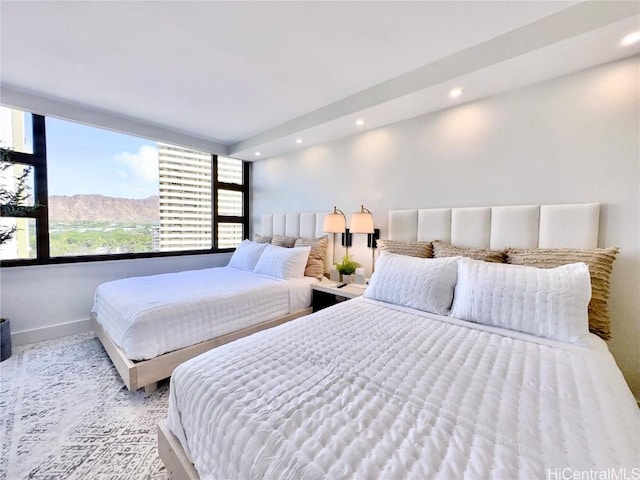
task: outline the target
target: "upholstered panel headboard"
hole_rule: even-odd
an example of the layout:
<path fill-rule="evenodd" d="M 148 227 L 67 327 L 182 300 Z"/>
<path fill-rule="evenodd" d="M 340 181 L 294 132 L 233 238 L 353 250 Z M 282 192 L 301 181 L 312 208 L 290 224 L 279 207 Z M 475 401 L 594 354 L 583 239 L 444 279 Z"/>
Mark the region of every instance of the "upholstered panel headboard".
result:
<path fill-rule="evenodd" d="M 457 246 L 501 249 L 506 247 L 523 248 L 596 248 L 598 243 L 599 213 L 600 205 L 596 203 L 583 204 L 511 206 L 431 209 L 392 210 L 389 213 L 389 238 L 393 240 L 412 241 L 442 240 Z"/>
<path fill-rule="evenodd" d="M 326 212 L 320 213 L 285 213 L 263 214 L 261 220 L 261 230 L 263 236 L 284 235 L 298 237 L 308 237 L 315 238 L 325 235 L 324 228 L 324 219 Z M 332 259 L 328 253 L 325 259 L 325 268 L 327 272 L 331 266 Z M 329 239 L 328 252 L 331 252 L 333 241 L 332 235 L 328 235 Z"/>

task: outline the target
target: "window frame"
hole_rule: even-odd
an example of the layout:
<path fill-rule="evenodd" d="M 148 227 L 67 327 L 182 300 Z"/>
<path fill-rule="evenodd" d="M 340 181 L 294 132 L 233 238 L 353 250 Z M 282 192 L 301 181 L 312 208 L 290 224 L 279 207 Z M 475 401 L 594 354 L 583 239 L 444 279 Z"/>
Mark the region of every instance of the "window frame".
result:
<path fill-rule="evenodd" d="M 218 249 L 218 237 L 219 231 L 218 227 L 220 223 L 239 223 L 243 225 L 243 239 L 249 238 L 249 205 L 250 163 L 242 160 L 243 168 L 242 176 L 243 180 L 243 185 L 219 181 L 218 174 L 218 156 L 215 154 L 212 163 L 212 176 L 213 180 L 212 193 L 212 200 L 213 204 L 212 208 L 213 244 L 218 251 L 234 251 L 235 248 Z M 243 216 L 218 215 L 218 190 L 225 190 L 238 191 L 243 194 Z"/>
<path fill-rule="evenodd" d="M 13 267 L 110 261 L 181 256 L 204 255 L 233 252 L 236 248 L 218 248 L 218 223 L 241 223 L 243 227 L 243 240 L 249 237 L 250 187 L 250 175 L 251 163 L 243 160 L 235 159 L 242 162 L 243 185 L 218 181 L 218 155 L 211 153 L 212 180 L 211 187 L 212 217 L 212 240 L 210 249 L 198 249 L 154 252 L 107 254 L 52 257 L 50 253 L 49 231 L 48 198 L 47 146 L 46 139 L 46 116 L 24 111 L 32 116 L 33 144 L 33 153 L 28 153 L 13 151 L 11 162 L 32 166 L 34 173 L 34 201 L 43 206 L 33 213 L 27 214 L 20 218 L 34 218 L 36 222 L 36 257 L 27 259 L 9 259 L 0 261 L 0 268 Z M 243 216 L 220 216 L 217 212 L 217 188 L 242 192 L 243 198 Z"/>

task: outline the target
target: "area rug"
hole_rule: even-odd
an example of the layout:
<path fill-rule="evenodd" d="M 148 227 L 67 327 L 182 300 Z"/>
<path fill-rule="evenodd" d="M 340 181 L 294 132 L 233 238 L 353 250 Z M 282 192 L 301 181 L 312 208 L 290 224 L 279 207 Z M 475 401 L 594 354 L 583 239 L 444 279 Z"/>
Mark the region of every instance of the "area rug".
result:
<path fill-rule="evenodd" d="M 166 416 L 168 396 L 168 382 L 161 383 L 157 391 L 150 394 L 128 391 L 96 337 L 92 334 L 83 334 L 16 348 L 12 357 L 0 363 L 0 419 L 1 433 L 0 478 L 12 479 L 169 479 L 168 475 L 157 455 L 156 438 L 156 424 Z"/>

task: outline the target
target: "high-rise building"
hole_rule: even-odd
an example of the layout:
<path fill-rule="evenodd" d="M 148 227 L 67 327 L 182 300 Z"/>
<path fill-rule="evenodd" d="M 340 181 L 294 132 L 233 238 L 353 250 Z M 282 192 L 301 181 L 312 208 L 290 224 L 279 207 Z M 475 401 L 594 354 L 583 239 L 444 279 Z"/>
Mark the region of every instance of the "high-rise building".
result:
<path fill-rule="evenodd" d="M 212 239 L 212 222 L 211 197 L 212 175 L 211 154 L 164 143 L 158 143 L 160 221 L 157 238 L 157 247 L 161 251 L 173 250 L 206 249 L 211 247 Z M 243 205 L 242 192 L 222 189 L 217 192 L 218 210 L 219 215 L 242 216 Z M 223 182 L 242 184 L 242 161 L 218 156 L 218 170 L 219 180 Z M 243 224 L 231 223 L 220 223 L 218 229 L 218 247 L 223 248 L 234 247 L 243 239 Z"/>
<path fill-rule="evenodd" d="M 159 247 L 161 251 L 174 250 L 205 249 L 210 248 L 212 235 L 211 187 L 212 179 L 211 154 L 158 142 L 160 222 L 159 227 Z"/>

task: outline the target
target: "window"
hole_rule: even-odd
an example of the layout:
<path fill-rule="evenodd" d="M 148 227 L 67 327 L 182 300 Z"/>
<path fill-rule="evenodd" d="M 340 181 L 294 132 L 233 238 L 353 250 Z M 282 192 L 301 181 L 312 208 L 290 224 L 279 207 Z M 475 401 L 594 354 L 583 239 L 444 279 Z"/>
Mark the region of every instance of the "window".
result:
<path fill-rule="evenodd" d="M 248 194 L 245 186 L 248 182 L 248 171 L 244 168 L 245 162 L 227 157 L 218 156 L 215 161 L 217 176 L 215 183 L 216 198 L 214 202 L 216 210 L 216 242 L 220 248 L 232 248 L 241 242 L 248 227 L 246 219 L 248 219 Z"/>
<path fill-rule="evenodd" d="M 22 149 L 34 153 L 19 154 L 20 160 L 29 159 L 24 165 L 13 162 L 8 176 L 13 178 L 20 169 L 32 169 L 28 177 L 30 187 L 37 194 L 29 199 L 45 206 L 30 218 L 13 219 L 3 215 L 0 226 L 17 227 L 18 233 L 11 244 L 0 245 L 0 257 L 4 264 L 55 263 L 76 261 L 192 253 L 206 253 L 235 248 L 248 234 L 249 165 L 242 161 L 184 147 L 155 141 L 48 117 L 42 117 L 0 107 L 2 118 L 13 118 L 12 122 L 2 121 L 2 138 L 13 135 L 23 138 L 23 146 L 6 141 L 1 145 L 16 152 Z"/>
<path fill-rule="evenodd" d="M 31 115 L 16 109 L 0 108 L 0 146 L 3 150 L 0 166 L 0 208 L 2 215 L 0 219 L 0 260 L 24 260 L 37 258 L 39 249 L 36 232 L 37 223 L 42 217 L 35 207 L 44 190 L 40 188 L 36 190 L 35 174 L 42 172 L 42 156 L 34 154 L 33 135 L 35 131 L 40 132 L 40 125 L 33 124 Z"/>
<path fill-rule="evenodd" d="M 0 232 L 7 235 L 7 239 L 0 244 L 0 259 L 27 259 L 36 257 L 35 232 L 35 219 L 16 216 L 20 211 L 4 210 L 3 215 L 0 219 Z M 31 165 L 4 161 L 0 161 L 0 187 L 2 191 L 0 197 L 0 202 L 4 205 L 10 202 L 18 207 L 34 207 L 33 186 L 33 170 Z"/>

